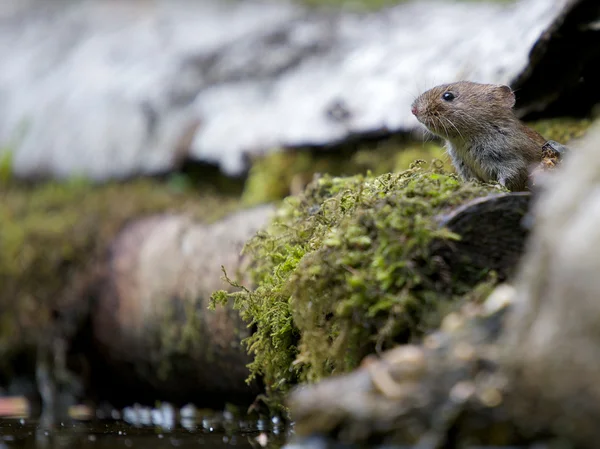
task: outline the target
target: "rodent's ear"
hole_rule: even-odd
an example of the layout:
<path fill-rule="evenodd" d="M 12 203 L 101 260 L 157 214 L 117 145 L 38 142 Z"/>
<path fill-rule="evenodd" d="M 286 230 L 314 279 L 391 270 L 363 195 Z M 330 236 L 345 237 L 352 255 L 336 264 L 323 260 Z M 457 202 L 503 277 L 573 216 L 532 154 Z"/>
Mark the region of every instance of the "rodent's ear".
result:
<path fill-rule="evenodd" d="M 500 95 L 500 98 L 505 106 L 511 108 L 514 106 L 516 99 L 514 94 L 512 90 L 509 86 L 505 85 L 497 85 L 498 89 L 497 90 Z"/>

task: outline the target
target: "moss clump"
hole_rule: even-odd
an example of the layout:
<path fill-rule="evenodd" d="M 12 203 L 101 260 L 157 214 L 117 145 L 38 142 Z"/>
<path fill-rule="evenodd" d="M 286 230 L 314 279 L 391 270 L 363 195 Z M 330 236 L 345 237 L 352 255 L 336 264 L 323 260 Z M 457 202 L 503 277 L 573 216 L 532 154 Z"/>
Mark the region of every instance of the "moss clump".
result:
<path fill-rule="evenodd" d="M 334 161 L 339 156 L 330 154 L 320 158 L 309 151 L 287 151 L 281 150 L 255 159 L 251 166 L 242 197 L 243 204 L 252 205 L 280 200 L 295 191 L 294 181 L 300 181 L 303 185 L 306 176 L 310 176 L 319 169 L 328 172 L 335 166 Z"/>
<path fill-rule="evenodd" d="M 376 175 L 408 169 L 412 162 L 419 159 L 429 162 L 443 159 L 446 170 L 453 170 L 445 151 L 439 144 L 430 142 L 426 143 L 411 141 L 402 136 L 392 136 L 382 140 L 348 143 L 334 151 L 299 149 L 276 152 L 255 159 L 250 170 L 242 198 L 244 204 L 251 205 L 280 200 L 286 196 L 300 193 L 312 179 L 315 173 L 325 173 L 336 176 L 348 176 L 365 173 L 369 171 Z"/>
<path fill-rule="evenodd" d="M 400 150 L 393 146 L 393 142 L 386 142 L 381 144 L 377 151 L 382 154 L 382 158 L 388 157 L 391 165 L 390 169 L 377 172 L 380 174 L 387 172 L 396 172 L 408 169 L 415 160 L 423 160 L 429 163 L 436 161 L 437 164 L 441 164 L 446 171 L 453 172 L 454 169 L 446 152 L 441 143 L 431 142 L 419 142 L 403 145 Z M 354 159 L 360 162 L 363 158 L 372 156 L 364 151 L 359 151 Z M 384 168 L 385 158 L 378 165 L 380 170 Z"/>
<path fill-rule="evenodd" d="M 498 191 L 495 187 L 459 182 L 456 176 L 440 169 L 428 170 L 418 164 L 403 172 L 375 177 L 358 175 L 347 178 L 325 176 L 315 179 L 301 196 L 286 198 L 269 228 L 249 241 L 244 251 L 254 260 L 251 270 L 256 287 L 229 294 L 223 291 L 213 294 L 213 301 L 224 303 L 231 299 L 243 317 L 254 329 L 254 334 L 244 341 L 254 358 L 250 368 L 253 376 L 262 376 L 270 393 L 285 392 L 293 383 L 315 380 L 335 372 L 343 372 L 355 367 L 365 353 L 421 335 L 427 329 L 420 323 L 430 322 L 439 304 L 449 301 L 474 287 L 456 279 L 449 284 L 438 280 L 439 262 L 431 253 L 430 243 L 435 239 L 456 239 L 460 237 L 437 227 L 433 217 L 442 211 L 470 199 Z"/>
<path fill-rule="evenodd" d="M 0 148 L 0 185 L 4 185 L 11 181 L 12 177 L 12 158 L 13 160 L 12 152 Z"/>
<path fill-rule="evenodd" d="M 591 125 L 593 121 L 589 119 L 559 118 L 541 120 L 528 124 L 547 139 L 556 141 L 560 143 L 567 144 L 570 140 L 582 137 Z"/>

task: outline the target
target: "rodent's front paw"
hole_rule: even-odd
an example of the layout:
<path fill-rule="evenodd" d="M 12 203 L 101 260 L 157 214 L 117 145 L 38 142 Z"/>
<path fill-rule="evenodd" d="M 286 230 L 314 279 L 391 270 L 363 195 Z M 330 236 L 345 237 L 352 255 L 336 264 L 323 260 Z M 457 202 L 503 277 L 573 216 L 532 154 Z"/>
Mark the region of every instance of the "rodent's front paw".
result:
<path fill-rule="evenodd" d="M 495 187 L 501 190 L 504 188 L 506 188 L 506 178 L 504 177 L 500 177 L 498 180 L 498 184 L 495 185 Z"/>

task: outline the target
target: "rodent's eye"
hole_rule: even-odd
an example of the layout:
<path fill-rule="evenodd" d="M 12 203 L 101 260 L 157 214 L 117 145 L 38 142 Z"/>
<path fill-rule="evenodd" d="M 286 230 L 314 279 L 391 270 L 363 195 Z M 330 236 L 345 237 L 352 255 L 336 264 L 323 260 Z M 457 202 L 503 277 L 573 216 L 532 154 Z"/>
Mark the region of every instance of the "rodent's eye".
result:
<path fill-rule="evenodd" d="M 452 93 L 450 92 L 446 92 L 442 95 L 442 99 L 445 101 L 452 101 L 455 97 L 456 96 Z"/>

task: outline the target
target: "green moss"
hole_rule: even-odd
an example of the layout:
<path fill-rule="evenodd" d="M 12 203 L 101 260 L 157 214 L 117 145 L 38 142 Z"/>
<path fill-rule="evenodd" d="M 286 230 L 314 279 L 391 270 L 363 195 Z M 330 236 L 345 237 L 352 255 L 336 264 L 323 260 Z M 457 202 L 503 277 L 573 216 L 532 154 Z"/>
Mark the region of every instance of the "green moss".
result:
<path fill-rule="evenodd" d="M 286 196 L 300 193 L 316 173 L 325 173 L 336 176 L 348 176 L 370 172 L 376 175 L 408 169 L 411 163 L 418 159 L 428 162 L 435 160 L 443 160 L 446 170 L 453 170 L 444 150 L 439 144 L 430 142 L 426 143 L 411 141 L 403 136 L 392 136 L 385 139 L 348 143 L 334 151 L 300 149 L 275 152 L 255 159 L 252 164 L 243 194 L 243 204 L 252 205 L 281 200 Z"/>
<path fill-rule="evenodd" d="M 571 140 L 583 136 L 592 123 L 592 119 L 577 119 L 565 117 L 557 118 L 541 120 L 534 122 L 528 124 L 547 139 L 556 141 L 560 143 L 566 144 Z"/>
<path fill-rule="evenodd" d="M 419 165 L 397 174 L 385 174 L 377 177 L 358 175 L 347 178 L 324 176 L 313 181 L 301 196 L 286 198 L 269 228 L 249 241 L 244 251 L 254 260 L 251 269 L 256 288 L 250 289 L 240 286 L 240 291 L 231 294 L 216 292 L 212 300 L 223 303 L 231 299 L 243 318 L 256 331 L 244 342 L 255 359 L 250 366 L 253 376 L 263 376 L 269 393 L 285 392 L 295 382 L 317 380 L 323 376 L 352 369 L 367 352 L 421 335 L 427 329 L 421 324 L 436 314 L 438 305 L 461 295 L 473 288 L 457 278 L 450 289 L 439 282 L 435 258 L 431 258 L 430 243 L 435 239 L 454 239 L 459 237 L 437 227 L 432 217 L 441 211 L 475 197 L 498 191 L 495 187 L 460 183 L 455 176 L 437 168 L 430 172 Z M 487 273 L 481 273 L 481 280 L 486 279 Z"/>
<path fill-rule="evenodd" d="M 308 151 L 286 151 L 280 150 L 255 159 L 251 166 L 242 197 L 243 204 L 252 205 L 279 200 L 292 193 L 294 180 L 302 181 L 305 176 L 310 176 L 320 168 L 328 172 L 334 165 L 335 155 L 328 155 L 320 158 Z"/>
<path fill-rule="evenodd" d="M 67 182 L 50 182 L 34 185 L 13 182 L 0 184 L 0 296 L 0 308 L 3 312 L 0 324 L 0 356 L 16 346 L 35 340 L 55 309 L 62 308 L 71 301 L 81 300 L 81 296 L 71 290 L 85 281 L 86 273 L 104 256 L 108 243 L 128 221 L 145 215 L 170 211 L 185 213 L 206 221 L 211 221 L 236 208 L 240 202 L 234 198 L 216 194 L 206 189 L 202 192 L 172 186 L 156 180 L 146 179 L 102 185 L 93 185 L 81 179 Z"/>
<path fill-rule="evenodd" d="M 416 160 L 422 160 L 429 164 L 436 160 L 439 165 L 441 162 L 443 169 L 449 172 L 455 171 L 441 143 L 432 142 L 409 142 L 402 145 L 391 141 L 381 143 L 376 150 L 381 158 L 377 165 L 377 173 L 382 174 L 388 172 L 395 172 L 409 169 L 412 163 Z M 369 151 L 363 150 L 357 153 L 353 159 L 360 163 L 364 158 L 372 157 Z M 388 170 L 387 164 L 391 165 Z"/>
<path fill-rule="evenodd" d="M 4 150 L 0 148 L 0 185 L 4 185 L 11 181 L 12 177 L 12 164 L 13 156 L 12 152 L 8 150 Z"/>
<path fill-rule="evenodd" d="M 153 361 L 156 367 L 156 378 L 162 382 L 173 382 L 178 369 L 187 368 L 190 364 L 189 359 L 190 355 L 211 364 L 213 356 L 213 347 L 207 343 L 206 331 L 202 316 L 198 311 L 206 309 L 203 298 L 177 298 L 183 305 L 174 300 L 164 306 L 161 312 L 159 329 L 151 335 L 152 343 L 149 347 L 149 359 Z"/>

